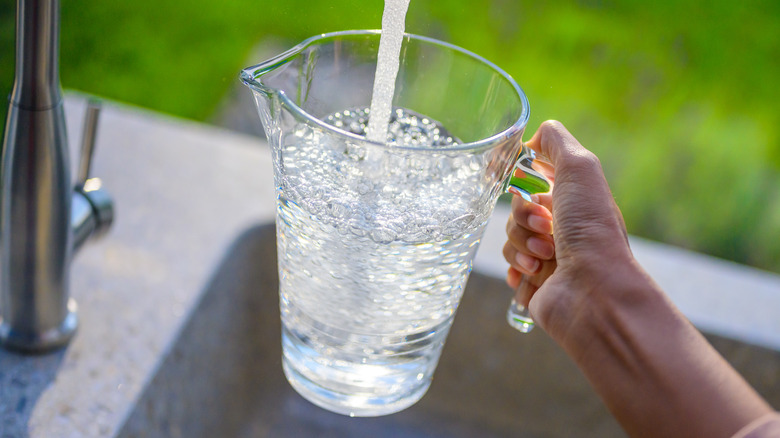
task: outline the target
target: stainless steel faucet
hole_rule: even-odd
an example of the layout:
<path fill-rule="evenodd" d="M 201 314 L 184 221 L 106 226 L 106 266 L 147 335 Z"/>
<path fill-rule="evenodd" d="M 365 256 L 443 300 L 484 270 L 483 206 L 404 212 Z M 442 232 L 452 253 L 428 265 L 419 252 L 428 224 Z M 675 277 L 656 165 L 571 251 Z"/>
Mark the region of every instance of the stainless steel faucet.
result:
<path fill-rule="evenodd" d="M 11 95 L 3 140 L 0 179 L 0 342 L 3 347 L 24 352 L 45 352 L 65 345 L 75 332 L 77 322 L 75 302 L 69 296 L 69 265 L 74 251 L 91 236 L 99 234 L 108 228 L 113 218 L 112 201 L 100 187 L 99 180 L 88 177 L 95 136 L 99 107 L 92 104 L 88 110 L 77 182 L 73 188 L 58 67 L 59 33 L 59 0 L 17 0 L 15 81 Z"/>

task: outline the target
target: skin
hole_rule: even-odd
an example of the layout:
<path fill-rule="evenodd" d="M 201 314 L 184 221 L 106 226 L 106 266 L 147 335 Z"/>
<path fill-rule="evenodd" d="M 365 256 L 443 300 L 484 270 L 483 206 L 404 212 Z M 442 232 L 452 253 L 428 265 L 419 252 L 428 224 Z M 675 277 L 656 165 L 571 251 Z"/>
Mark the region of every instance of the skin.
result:
<path fill-rule="evenodd" d="M 528 307 L 534 319 L 572 358 L 628 434 L 637 437 L 730 437 L 750 422 L 773 410 L 718 353 L 679 311 L 633 257 L 621 213 L 614 200 L 597 157 L 581 145 L 559 122 L 549 121 L 543 124 L 527 144 L 551 164 L 545 172 L 553 184 L 552 194 L 534 195 L 532 203 L 515 196 L 507 226 L 508 239 L 503 252 L 510 265 L 506 281 L 516 292 L 516 299 Z"/>

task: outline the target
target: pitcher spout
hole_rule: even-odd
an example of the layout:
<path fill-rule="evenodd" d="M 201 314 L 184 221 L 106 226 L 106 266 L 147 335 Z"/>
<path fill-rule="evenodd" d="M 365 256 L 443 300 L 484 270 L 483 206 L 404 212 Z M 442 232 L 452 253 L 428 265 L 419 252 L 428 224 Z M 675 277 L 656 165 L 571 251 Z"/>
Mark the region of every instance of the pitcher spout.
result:
<path fill-rule="evenodd" d="M 267 138 L 271 140 L 283 131 L 283 116 L 286 114 L 300 121 L 312 118 L 301 107 L 306 99 L 306 84 L 311 82 L 311 78 L 314 72 L 314 66 L 309 62 L 317 56 L 311 54 L 317 50 L 310 47 L 314 41 L 326 36 L 320 35 L 306 40 L 286 51 L 259 64 L 243 69 L 239 74 L 240 81 L 252 90 L 259 116 Z"/>
<path fill-rule="evenodd" d="M 320 45 L 329 40 L 352 36 L 368 36 L 381 34 L 381 30 L 362 30 L 358 31 L 352 31 L 328 33 L 310 37 L 288 50 L 259 64 L 243 69 L 240 73 L 240 80 L 252 90 L 269 95 L 279 92 L 288 94 L 295 90 L 287 87 L 299 85 L 293 82 L 274 83 L 273 78 L 278 75 L 282 74 L 285 69 L 292 68 L 297 71 L 291 72 L 293 76 L 302 78 L 311 77 L 316 64 L 317 53 L 320 49 Z"/>
<path fill-rule="evenodd" d="M 243 69 L 240 73 L 239 77 L 242 83 L 249 87 L 252 91 L 258 113 L 267 138 L 272 139 L 277 133 L 281 133 L 281 117 L 284 107 L 281 101 L 285 94 L 291 92 L 282 85 L 286 83 L 292 83 L 288 80 L 282 80 L 280 84 L 274 83 L 273 78 L 277 76 L 297 77 L 297 72 L 285 74 L 285 70 L 289 68 L 305 49 L 307 44 L 304 42 L 278 55 L 259 64 Z"/>
<path fill-rule="evenodd" d="M 275 92 L 284 91 L 270 87 L 264 83 L 263 77 L 268 74 L 273 72 L 294 60 L 296 56 L 300 54 L 304 47 L 299 45 L 262 63 L 243 69 L 240 73 L 239 77 L 242 83 L 254 91 L 262 94 L 266 97 L 270 97 Z"/>

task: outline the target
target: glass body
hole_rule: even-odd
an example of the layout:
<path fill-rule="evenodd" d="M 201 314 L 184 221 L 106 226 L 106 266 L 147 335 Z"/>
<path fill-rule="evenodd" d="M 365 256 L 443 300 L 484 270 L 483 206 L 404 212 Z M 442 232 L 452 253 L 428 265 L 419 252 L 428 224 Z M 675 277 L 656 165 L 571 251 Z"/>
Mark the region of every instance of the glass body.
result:
<path fill-rule="evenodd" d="M 370 106 L 379 35 L 379 31 L 349 31 L 312 37 L 279 57 L 241 71 L 241 78 L 252 90 L 272 150 L 277 198 L 277 231 L 284 372 L 294 388 L 308 400 L 331 411 L 354 416 L 384 415 L 404 409 L 419 399 L 427 390 L 470 272 L 482 232 L 519 156 L 528 153 L 520 142 L 529 114 L 527 99 L 512 78 L 482 57 L 446 43 L 413 35 L 404 38 L 394 104 L 436 120 L 463 143 L 454 146 L 435 148 L 394 146 L 376 143 L 323 122 L 330 114 Z"/>

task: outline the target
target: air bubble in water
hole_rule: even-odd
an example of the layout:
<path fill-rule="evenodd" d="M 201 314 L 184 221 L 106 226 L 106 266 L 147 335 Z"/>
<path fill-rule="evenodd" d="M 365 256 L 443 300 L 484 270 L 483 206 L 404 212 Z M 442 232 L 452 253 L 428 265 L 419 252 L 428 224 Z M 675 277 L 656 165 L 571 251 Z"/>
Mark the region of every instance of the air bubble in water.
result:
<path fill-rule="evenodd" d="M 369 181 L 365 179 L 361 179 L 356 185 L 356 189 L 359 194 L 364 195 L 368 193 L 373 190 L 373 184 Z"/>
<path fill-rule="evenodd" d="M 331 200 L 327 205 L 327 210 L 330 215 L 335 218 L 342 218 L 346 216 L 349 212 L 349 208 L 344 204 L 338 201 Z"/>
<path fill-rule="evenodd" d="M 353 160 L 358 161 L 365 159 L 366 155 L 366 149 L 364 146 L 352 143 L 347 143 L 344 153 L 346 156 Z"/>
<path fill-rule="evenodd" d="M 391 145 L 420 147 L 425 148 L 432 148 L 452 146 L 462 143 L 459 139 L 447 131 L 439 122 L 406 109 L 397 108 L 391 114 L 388 130 L 387 143 Z M 366 136 L 368 116 L 368 109 L 362 108 L 334 113 L 323 120 L 330 125 L 339 127 L 357 135 Z"/>
<path fill-rule="evenodd" d="M 374 242 L 379 243 L 389 243 L 396 239 L 396 233 L 392 230 L 388 228 L 382 227 L 377 227 L 370 232 L 370 237 Z"/>
<path fill-rule="evenodd" d="M 446 235 L 455 237 L 457 233 L 461 233 L 465 230 L 470 229 L 476 219 L 476 215 L 469 213 L 456 218 L 445 224 L 442 231 Z"/>

